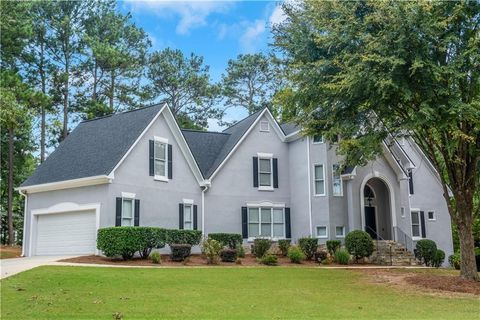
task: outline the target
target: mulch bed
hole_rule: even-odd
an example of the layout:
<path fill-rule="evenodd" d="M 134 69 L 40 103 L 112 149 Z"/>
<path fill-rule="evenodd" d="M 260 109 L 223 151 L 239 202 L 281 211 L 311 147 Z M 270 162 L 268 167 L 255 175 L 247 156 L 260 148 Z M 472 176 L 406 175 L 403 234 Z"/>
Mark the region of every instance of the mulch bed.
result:
<path fill-rule="evenodd" d="M 0 246 L 0 257 L 3 259 L 16 258 L 21 257 L 22 247 L 20 246 L 2 246 L 4 245 Z"/>
<path fill-rule="evenodd" d="M 463 279 L 457 276 L 438 276 L 422 274 L 418 274 L 416 275 L 405 277 L 405 281 L 410 284 L 419 286 L 430 289 L 463 293 L 467 293 L 476 295 L 480 295 L 480 282 Z"/>

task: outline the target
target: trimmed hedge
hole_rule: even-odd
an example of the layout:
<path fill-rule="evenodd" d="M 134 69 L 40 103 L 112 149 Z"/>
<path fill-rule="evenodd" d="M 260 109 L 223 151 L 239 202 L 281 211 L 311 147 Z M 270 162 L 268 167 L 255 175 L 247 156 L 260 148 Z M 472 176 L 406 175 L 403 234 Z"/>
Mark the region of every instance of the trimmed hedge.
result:
<path fill-rule="evenodd" d="M 255 240 L 254 238 L 254 243 L 251 250 L 252 254 L 257 258 L 262 258 L 267 252 L 270 248 L 273 242 L 269 239 L 260 238 L 256 238 Z"/>
<path fill-rule="evenodd" d="M 157 249 L 165 247 L 165 243 L 166 233 L 168 230 L 154 227 L 134 227 L 136 232 L 140 238 L 139 240 L 142 248 L 139 252 L 142 259 L 147 259 L 151 253 L 152 249 L 159 248 Z"/>
<path fill-rule="evenodd" d="M 359 230 L 355 230 L 348 233 L 345 239 L 345 246 L 347 250 L 357 261 L 362 258 L 369 257 L 373 253 L 374 247 L 373 241 L 371 237 L 367 232 Z"/>
<path fill-rule="evenodd" d="M 432 240 L 428 239 L 421 239 L 423 240 L 419 240 L 416 244 L 416 247 L 414 251 L 415 256 L 419 261 L 427 266 L 433 266 L 434 261 L 437 250 L 437 247 L 436 243 Z"/>
<path fill-rule="evenodd" d="M 176 261 L 179 262 L 183 261 L 190 255 L 192 246 L 189 244 L 174 244 L 170 245 L 171 250 L 171 254 L 170 256 L 172 261 Z"/>
<path fill-rule="evenodd" d="M 341 241 L 339 240 L 329 240 L 325 242 L 329 253 L 333 256 L 338 249 L 340 249 L 341 245 Z"/>
<path fill-rule="evenodd" d="M 189 244 L 190 246 L 199 245 L 201 240 L 202 234 L 203 233 L 199 230 L 184 230 L 168 229 L 166 235 L 166 243 L 170 245 L 170 246 L 176 244 Z"/>
<path fill-rule="evenodd" d="M 228 249 L 223 249 L 220 253 L 220 255 L 222 262 L 235 262 L 237 258 L 237 251 L 238 250 L 234 249 L 226 248 Z"/>
<path fill-rule="evenodd" d="M 153 247 L 164 245 L 161 238 L 163 233 L 160 228 L 136 227 L 112 227 L 108 228 L 103 228 L 98 230 L 97 241 L 97 248 L 103 252 L 108 257 L 113 257 L 120 256 L 125 260 L 132 259 L 136 252 L 141 252 L 142 256 L 147 251 L 148 255 Z"/>
<path fill-rule="evenodd" d="M 209 236 L 208 237 L 217 241 L 221 243 L 222 245 L 227 247 L 231 249 L 236 249 L 238 245 L 241 245 L 243 241 L 242 235 L 241 234 L 231 233 L 211 233 L 207 235 Z"/>
<path fill-rule="evenodd" d="M 437 249 L 433 260 L 432 262 L 432 266 L 436 268 L 439 268 L 443 263 L 445 259 L 445 253 L 443 250 Z"/>
<path fill-rule="evenodd" d="M 306 237 L 304 238 L 300 238 L 298 241 L 299 246 L 305 255 L 305 256 L 307 260 L 311 260 L 313 259 L 318 246 L 318 239 L 316 238 L 310 237 Z"/>
<path fill-rule="evenodd" d="M 287 239 L 280 239 L 282 240 L 278 240 L 278 246 L 283 256 L 287 256 L 289 248 L 291 244 L 291 240 Z"/>

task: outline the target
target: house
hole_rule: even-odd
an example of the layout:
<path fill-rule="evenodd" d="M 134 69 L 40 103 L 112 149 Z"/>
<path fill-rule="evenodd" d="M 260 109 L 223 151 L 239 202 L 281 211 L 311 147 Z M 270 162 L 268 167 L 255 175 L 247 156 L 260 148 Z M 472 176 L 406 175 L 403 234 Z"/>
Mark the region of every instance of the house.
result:
<path fill-rule="evenodd" d="M 158 226 L 169 228 L 198 229 L 205 233 L 222 232 L 241 233 L 246 243 L 257 237 L 288 238 L 294 240 L 304 236 L 318 237 L 321 244 L 329 239 L 342 239 L 351 230 L 362 229 L 370 233 L 373 238 L 394 240 L 403 243 L 411 249 L 415 241 L 422 238 L 432 239 L 448 254 L 452 253 L 451 223 L 438 174 L 413 140 L 405 138 L 400 141 L 392 139 L 383 143 L 383 155 L 363 167 L 351 167 L 339 172 L 339 158 L 335 153 L 336 143 L 319 137 L 303 136 L 298 128 L 290 124 L 279 125 L 267 108 L 255 113 L 221 132 L 181 130 L 168 106 L 154 105 L 149 107 L 82 122 L 18 189 L 25 196 L 24 255 L 92 254 L 96 252 L 96 234 L 98 228 L 113 226 Z"/>

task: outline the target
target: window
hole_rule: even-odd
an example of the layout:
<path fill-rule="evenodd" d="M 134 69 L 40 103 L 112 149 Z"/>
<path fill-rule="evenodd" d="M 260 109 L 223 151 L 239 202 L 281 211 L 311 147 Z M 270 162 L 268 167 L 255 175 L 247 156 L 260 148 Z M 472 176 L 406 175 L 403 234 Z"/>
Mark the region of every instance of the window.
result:
<path fill-rule="evenodd" d="M 260 131 L 263 132 L 269 132 L 269 122 L 267 121 L 261 121 L 260 124 Z"/>
<path fill-rule="evenodd" d="M 413 211 L 411 212 L 412 226 L 412 237 L 417 237 L 417 238 L 421 237 L 421 233 L 420 216 L 420 212 L 418 211 Z"/>
<path fill-rule="evenodd" d="M 272 188 L 273 186 L 272 163 L 272 158 L 259 158 L 259 187 L 267 187 Z"/>
<path fill-rule="evenodd" d="M 414 187 L 413 178 L 413 174 L 412 170 L 410 170 L 408 171 L 409 181 L 409 193 L 410 195 L 414 194 Z"/>
<path fill-rule="evenodd" d="M 313 138 L 313 143 L 315 144 L 324 143 L 324 140 L 322 135 L 314 135 Z"/>
<path fill-rule="evenodd" d="M 328 237 L 327 228 L 326 226 L 317 226 L 316 229 L 316 233 L 318 238 L 326 238 Z"/>
<path fill-rule="evenodd" d="M 404 218 L 405 218 L 405 208 L 403 207 L 401 207 L 401 217 Z"/>
<path fill-rule="evenodd" d="M 339 168 L 340 170 L 340 166 L 338 164 L 334 164 L 332 168 L 333 188 L 333 195 L 336 196 L 343 196 L 343 184 L 341 178 Z"/>
<path fill-rule="evenodd" d="M 187 230 L 193 230 L 193 218 L 192 205 L 190 204 L 184 204 L 184 229 Z"/>
<path fill-rule="evenodd" d="M 320 165 L 315 165 L 314 170 L 315 190 L 315 195 L 325 195 L 325 188 L 324 171 L 324 167 L 321 163 Z"/>
<path fill-rule="evenodd" d="M 436 220 L 435 213 L 434 211 L 428 211 L 427 216 L 428 216 L 428 220 L 430 221 L 434 221 Z"/>
<path fill-rule="evenodd" d="M 276 238 L 285 238 L 285 225 L 284 208 L 270 208 L 262 207 L 258 208 L 254 207 L 250 207 L 248 210 L 248 234 L 249 238 L 261 237 Z"/>
<path fill-rule="evenodd" d="M 123 198 L 122 201 L 122 211 L 121 222 L 121 226 L 133 226 L 134 224 L 134 201 L 133 199 Z"/>
<path fill-rule="evenodd" d="M 345 235 L 345 227 L 343 226 L 336 226 L 335 233 L 336 237 L 339 238 L 343 238 Z"/>
<path fill-rule="evenodd" d="M 168 163 L 167 161 L 168 143 L 165 139 L 157 138 L 156 136 L 154 143 L 154 174 L 156 179 L 167 179 L 167 169 Z"/>

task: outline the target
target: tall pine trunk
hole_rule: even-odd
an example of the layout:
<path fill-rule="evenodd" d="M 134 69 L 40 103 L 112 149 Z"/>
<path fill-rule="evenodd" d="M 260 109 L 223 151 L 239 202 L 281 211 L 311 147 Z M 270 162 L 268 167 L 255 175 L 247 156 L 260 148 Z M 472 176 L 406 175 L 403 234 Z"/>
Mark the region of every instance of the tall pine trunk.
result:
<path fill-rule="evenodd" d="M 14 160 L 13 162 L 14 152 L 14 130 L 12 126 L 8 130 L 8 177 L 7 186 L 8 190 L 7 201 L 7 215 L 8 237 L 8 245 L 14 245 L 14 239 L 13 218 L 13 187 L 14 189 L 13 182 L 13 166 Z"/>
<path fill-rule="evenodd" d="M 113 69 L 111 72 L 110 90 L 109 103 L 110 110 L 113 110 L 114 102 L 114 97 L 115 79 L 115 72 Z"/>
<path fill-rule="evenodd" d="M 40 163 L 44 162 L 45 158 L 45 153 L 46 119 L 46 112 L 45 107 L 42 103 L 41 110 L 41 126 L 40 149 Z M 40 61 L 40 68 L 39 68 L 41 80 L 41 89 L 43 94 L 46 94 L 46 79 L 44 67 L 44 43 L 42 40 L 40 48 L 41 51 L 40 54 L 41 54 Z"/>
<path fill-rule="evenodd" d="M 68 134 L 68 107 L 69 87 L 69 61 L 67 58 L 65 66 L 65 78 L 66 76 L 65 83 L 64 92 L 63 111 L 63 127 L 62 140 L 65 140 Z"/>

